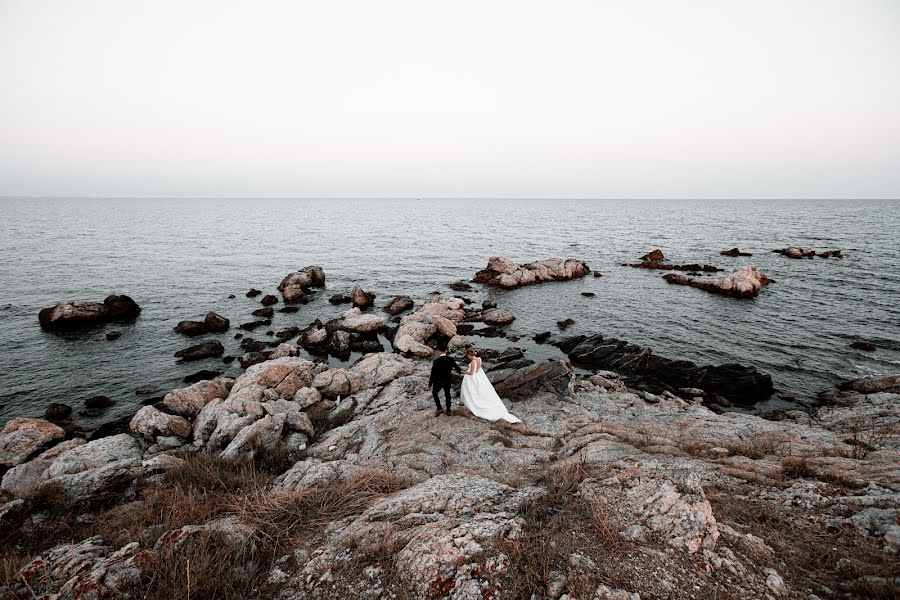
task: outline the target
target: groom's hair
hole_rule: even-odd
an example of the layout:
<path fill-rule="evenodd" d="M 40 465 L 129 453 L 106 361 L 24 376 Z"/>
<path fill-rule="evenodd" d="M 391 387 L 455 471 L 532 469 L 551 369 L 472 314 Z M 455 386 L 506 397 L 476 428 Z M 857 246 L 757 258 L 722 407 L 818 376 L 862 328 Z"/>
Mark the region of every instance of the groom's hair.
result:
<path fill-rule="evenodd" d="M 436 349 L 437 351 L 442 352 L 447 352 L 447 348 L 448 348 L 447 344 L 442 342 L 442 343 L 437 344 Z"/>

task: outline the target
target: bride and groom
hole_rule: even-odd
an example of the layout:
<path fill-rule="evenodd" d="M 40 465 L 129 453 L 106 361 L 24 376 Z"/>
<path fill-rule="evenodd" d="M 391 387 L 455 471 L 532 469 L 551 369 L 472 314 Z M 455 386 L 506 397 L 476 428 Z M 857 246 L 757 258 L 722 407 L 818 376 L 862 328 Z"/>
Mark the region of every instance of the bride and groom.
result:
<path fill-rule="evenodd" d="M 509 413 L 488 379 L 482 367 L 482 362 L 474 349 L 468 349 L 467 356 L 470 361 L 468 370 L 463 373 L 454 359 L 447 355 L 445 350 L 439 348 L 438 356 L 433 363 L 429 383 L 437 409 L 435 416 L 439 416 L 443 413 L 449 416 L 451 400 L 451 380 L 452 370 L 462 373 L 463 377 L 460 393 L 463 403 L 473 415 L 491 421 L 504 420 L 510 423 L 521 423 L 520 419 Z M 442 389 L 445 396 L 445 410 L 442 411 L 439 395 Z"/>

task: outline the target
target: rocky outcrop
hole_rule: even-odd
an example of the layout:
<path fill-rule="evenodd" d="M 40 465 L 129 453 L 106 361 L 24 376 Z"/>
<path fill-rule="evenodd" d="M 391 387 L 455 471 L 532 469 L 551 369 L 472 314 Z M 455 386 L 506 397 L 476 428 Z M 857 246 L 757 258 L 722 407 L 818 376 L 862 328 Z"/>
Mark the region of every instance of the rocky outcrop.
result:
<path fill-rule="evenodd" d="M 59 304 L 52 307 L 41 310 L 39 314 L 39 322 L 42 329 L 49 330 L 62 330 L 75 329 L 100 323 L 111 322 L 123 322 L 133 320 L 140 314 L 141 310 L 137 303 L 128 296 L 122 295 L 109 295 L 102 303 L 90 302 L 71 302 Z"/>
<path fill-rule="evenodd" d="M 611 338 L 606 339 L 601 335 L 569 337 L 556 344 L 574 363 L 614 371 L 623 375 L 629 386 L 659 394 L 667 390 L 678 395 L 681 388 L 696 388 L 705 391 L 711 401 L 718 395 L 735 404 L 751 405 L 769 398 L 773 391 L 771 376 L 757 372 L 756 368 L 733 364 L 710 366 L 698 366 L 690 361 L 669 359 L 654 354 L 652 350 Z"/>
<path fill-rule="evenodd" d="M 64 430 L 56 425 L 42 419 L 32 418 L 16 418 L 7 422 L 0 433 L 0 468 L 16 466 L 24 462 L 31 456 L 47 445 L 56 440 L 62 439 L 65 435 Z"/>
<path fill-rule="evenodd" d="M 379 502 L 340 529 L 332 532 L 319 552 L 305 566 L 298 579 L 303 587 L 313 588 L 324 579 L 339 556 L 352 549 L 362 555 L 377 554 L 382 547 L 400 547 L 394 561 L 404 582 L 419 598 L 437 597 L 436 592 L 442 589 L 455 590 L 454 598 L 482 598 L 480 581 L 483 558 L 498 555 L 498 541 L 516 539 L 525 523 L 516 516 L 516 507 L 531 495 L 537 495 L 535 488 L 516 490 L 498 482 L 475 475 L 439 475 Z M 489 568 L 494 576 L 500 576 L 508 566 L 508 560 L 491 558 Z"/>
<path fill-rule="evenodd" d="M 363 308 L 371 306 L 374 302 L 376 295 L 373 293 L 364 291 L 359 285 L 354 285 L 348 295 L 354 307 Z"/>
<path fill-rule="evenodd" d="M 843 255 L 840 249 L 825 251 L 817 255 L 818 257 L 823 258 L 834 258 L 843 259 Z"/>
<path fill-rule="evenodd" d="M 217 340 L 208 340 L 196 345 L 177 351 L 174 356 L 182 361 L 193 361 L 213 357 L 222 356 L 224 353 L 224 346 Z"/>
<path fill-rule="evenodd" d="M 753 266 L 747 265 L 725 276 L 709 277 L 699 277 L 676 274 L 668 274 L 663 277 L 668 283 L 695 287 L 712 293 L 735 298 L 748 298 L 755 297 L 764 286 L 773 282 L 766 275 Z"/>
<path fill-rule="evenodd" d="M 98 538 L 76 539 L 39 552 L 0 595 L 63 597 L 120 597 L 153 578 L 152 563 L 214 533 L 214 557 L 222 545 L 249 550 L 250 560 L 233 566 L 249 577 L 260 576 L 258 556 L 266 556 L 266 593 L 282 599 L 412 597 L 573 597 L 617 599 L 670 596 L 679 590 L 710 591 L 729 597 L 806 597 L 826 583 L 839 590 L 841 575 L 815 574 L 814 580 L 793 566 L 821 541 L 836 563 L 849 555 L 861 575 L 885 567 L 897 554 L 900 460 L 895 442 L 900 396 L 900 376 L 848 381 L 815 411 L 789 411 L 776 421 L 741 412 L 717 414 L 693 399 L 710 393 L 686 388 L 688 402 L 668 392 L 633 391 L 616 372 L 576 373 L 565 361 L 530 362 L 521 348 L 483 352 L 489 375 L 523 422 L 512 426 L 475 419 L 455 400 L 452 415 L 436 417 L 427 381 L 431 363 L 385 352 L 368 356 L 346 369 L 333 369 L 292 356 L 254 365 L 232 384 L 220 379 L 169 393 L 163 406 L 180 416 L 145 410 L 139 437 L 125 433 L 94 441 L 64 440 L 5 472 L 0 488 L 17 499 L 0 505 L 3 527 L 30 508 L 27 490 L 45 481 L 82 506 L 75 533 L 94 519 L 147 512 L 141 494 L 168 469 L 185 463 L 171 452 L 181 444 L 187 461 L 195 451 L 214 452 L 228 460 L 289 458 L 289 467 L 271 484 L 253 474 L 224 506 L 243 515 L 203 517 L 165 530 L 152 510 L 137 541 L 117 549 Z M 420 317 L 438 315 L 455 323 L 456 302 L 436 300 Z M 299 520 L 303 546 L 283 546 L 293 533 L 279 527 Z M 535 559 L 550 570 L 531 582 L 525 568 Z M 647 354 L 633 351 L 619 363 L 624 370 L 647 359 Z M 168 435 L 184 421 L 193 421 L 188 439 Z M 672 360 L 657 370 L 677 373 L 686 367 Z M 21 527 L 37 527 L 45 517 L 35 512 Z M 268 561 L 269 538 L 279 540 L 278 553 Z M 213 477 L 219 460 L 200 463 Z M 586 337 L 570 348 L 590 353 Z M 89 505 L 102 500 L 104 513 L 90 512 Z M 598 572 L 609 578 L 609 586 L 597 584 Z M 800 456 L 805 468 L 787 468 Z M 227 468 L 228 487 L 239 483 Z M 847 457 L 865 444 L 867 454 Z"/>
<path fill-rule="evenodd" d="M 5 474 L 0 487 L 10 493 L 21 494 L 38 484 L 52 483 L 73 502 L 85 502 L 101 500 L 117 495 L 132 481 L 142 474 L 142 450 L 136 439 L 127 434 L 120 434 L 85 443 L 81 440 L 62 443 L 29 462 L 21 465 Z"/>
<path fill-rule="evenodd" d="M 723 256 L 735 257 L 744 256 L 746 257 L 753 256 L 752 253 L 743 252 L 738 248 L 736 247 L 729 250 L 724 250 L 719 253 Z"/>
<path fill-rule="evenodd" d="M 293 303 L 303 301 L 308 290 L 313 287 L 324 287 L 325 283 L 325 276 L 324 269 L 320 266 L 315 265 L 305 267 L 296 272 L 287 275 L 276 288 L 282 293 L 283 301 Z"/>
<path fill-rule="evenodd" d="M 568 280 L 583 277 L 591 272 L 587 264 L 582 260 L 553 258 L 541 261 L 519 265 L 514 263 L 506 257 L 496 256 L 489 259 L 487 267 L 475 274 L 474 281 L 480 283 L 502 287 L 507 289 L 550 281 L 557 281 Z"/>
<path fill-rule="evenodd" d="M 391 315 L 397 315 L 412 308 L 414 304 L 412 299 L 408 296 L 394 296 L 384 308 L 384 311 Z"/>
<path fill-rule="evenodd" d="M 667 260 L 662 251 L 658 248 L 641 257 L 641 261 L 654 261 L 658 262 Z"/>
<path fill-rule="evenodd" d="M 563 361 L 547 361 L 542 363 L 521 366 L 517 364 L 500 365 L 489 373 L 488 377 L 500 397 L 515 400 L 531 396 L 543 391 L 558 395 L 565 395 L 572 380 L 573 372 L 568 363 Z"/>

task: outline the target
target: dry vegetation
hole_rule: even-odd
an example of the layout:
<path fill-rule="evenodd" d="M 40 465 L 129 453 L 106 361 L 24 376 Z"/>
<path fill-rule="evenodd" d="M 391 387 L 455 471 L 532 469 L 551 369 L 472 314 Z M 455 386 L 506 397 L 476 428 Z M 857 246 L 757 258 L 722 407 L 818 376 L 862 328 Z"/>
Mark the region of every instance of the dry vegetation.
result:
<path fill-rule="evenodd" d="M 895 598 L 899 590 L 886 591 L 872 588 L 860 583 L 846 584 L 868 575 L 885 577 L 896 576 L 896 566 L 890 557 L 853 530 L 830 531 L 822 519 L 797 512 L 786 506 L 747 496 L 739 489 L 711 487 L 706 491 L 718 523 L 724 523 L 742 532 L 749 532 L 763 539 L 775 552 L 771 555 L 759 556 L 750 551 L 746 552 L 750 561 L 774 566 L 791 588 L 798 590 L 810 590 L 824 596 L 823 586 L 834 591 L 848 591 L 867 598 Z"/>
<path fill-rule="evenodd" d="M 189 525 L 204 524 L 216 518 L 233 515 L 256 530 L 252 543 L 236 547 L 215 530 L 189 536 L 182 545 L 164 545 L 148 566 L 145 580 L 135 597 L 153 600 L 178 597 L 212 599 L 266 597 L 265 580 L 274 560 L 299 545 L 315 541 L 329 522 L 362 512 L 380 498 L 406 487 L 408 483 L 378 468 L 361 471 L 346 481 L 322 484 L 306 490 L 270 497 L 267 493 L 276 476 L 262 465 L 249 461 L 226 461 L 213 454 L 202 453 L 186 456 L 185 464 L 169 471 L 162 482 L 143 484 L 134 500 L 105 507 L 73 506 L 55 487 L 37 487 L 26 499 L 28 510 L 22 511 L 18 520 L 4 520 L 0 533 L 0 587 L 13 583 L 20 568 L 39 553 L 59 544 L 100 535 L 105 543 L 118 548 L 134 540 L 151 549 L 163 533 Z M 77 518 L 83 514 L 96 514 L 93 518 Z"/>

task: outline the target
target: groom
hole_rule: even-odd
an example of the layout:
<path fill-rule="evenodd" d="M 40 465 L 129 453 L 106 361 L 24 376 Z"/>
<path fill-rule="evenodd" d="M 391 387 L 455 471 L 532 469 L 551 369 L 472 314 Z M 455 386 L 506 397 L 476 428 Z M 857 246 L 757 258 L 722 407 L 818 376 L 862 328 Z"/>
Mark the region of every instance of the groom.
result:
<path fill-rule="evenodd" d="M 440 416 L 442 412 L 439 397 L 439 391 L 444 390 L 446 408 L 443 412 L 447 415 L 451 415 L 451 371 L 454 369 L 461 374 L 461 370 L 455 360 L 447 356 L 445 347 L 439 347 L 436 352 L 437 356 L 433 363 L 429 380 L 429 386 L 432 390 L 433 397 L 437 408 L 435 416 Z"/>

